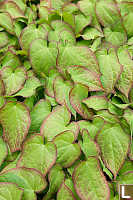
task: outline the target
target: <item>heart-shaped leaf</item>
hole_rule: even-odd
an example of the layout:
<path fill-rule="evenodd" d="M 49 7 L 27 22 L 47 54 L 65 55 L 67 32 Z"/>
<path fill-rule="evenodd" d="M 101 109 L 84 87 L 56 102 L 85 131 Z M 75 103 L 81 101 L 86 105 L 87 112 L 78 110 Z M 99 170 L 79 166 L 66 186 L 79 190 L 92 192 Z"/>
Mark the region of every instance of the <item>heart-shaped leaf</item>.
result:
<path fill-rule="evenodd" d="M 44 145 L 44 140 L 42 136 L 40 135 L 33 135 L 32 137 L 27 140 L 24 144 L 21 156 L 17 164 L 17 166 L 22 167 L 33 168 L 37 170 L 43 174 L 44 175 L 46 175 L 49 170 L 54 164 L 56 160 L 56 149 L 55 145 L 51 142 L 48 143 Z"/>
<path fill-rule="evenodd" d="M 5 95 L 9 96 L 15 93 L 20 90 L 23 86 L 24 83 L 26 79 L 26 73 L 24 69 L 25 68 L 17 68 L 14 70 L 10 67 L 4 67 L 0 72 L 0 74 L 5 86 L 5 91 L 6 91 Z"/>
<path fill-rule="evenodd" d="M 88 161 L 82 161 L 75 169 L 73 175 L 74 186 L 76 190 L 76 191 L 80 198 L 86 200 L 90 199 L 109 200 L 109 188 L 106 180 L 100 168 L 98 160 L 94 157 L 90 157 L 86 160 Z"/>
<path fill-rule="evenodd" d="M 48 75 L 48 71 L 50 67 L 55 67 L 56 65 L 57 50 L 57 48 L 48 48 L 46 43 L 47 42 L 42 39 L 38 39 L 34 41 L 33 42 L 30 47 L 30 58 L 33 69 L 39 74 L 41 75 L 43 73 L 47 75 Z"/>
<path fill-rule="evenodd" d="M 127 155 L 129 147 L 129 143 L 130 141 L 129 137 L 123 130 L 119 124 L 105 124 L 101 131 L 100 132 L 97 136 L 97 142 L 101 150 L 103 160 L 107 168 L 114 174 L 114 178 L 116 178 L 116 176 Z"/>
<path fill-rule="evenodd" d="M 5 47 L 8 43 L 9 42 L 8 39 L 7 34 L 4 32 L 0 32 L 0 48 Z"/>
<path fill-rule="evenodd" d="M 30 118 L 28 109 L 21 103 L 15 102 L 8 102 L 1 108 L 0 113 L 0 122 L 3 128 L 4 134 L 3 136 L 5 141 L 7 142 L 10 148 L 11 152 L 13 152 L 21 149 L 21 145 L 27 134 L 30 126 Z"/>
<path fill-rule="evenodd" d="M 72 165 L 75 161 L 76 160 L 79 158 L 81 152 L 80 150 L 80 146 L 76 143 L 75 142 L 75 137 L 73 132 L 69 131 L 66 131 L 58 135 L 53 139 L 55 140 L 53 140 L 56 145 L 57 149 L 57 158 L 56 162 L 60 164 L 61 166 L 66 168 L 67 167 Z"/>
<path fill-rule="evenodd" d="M 28 51 L 28 50 L 30 46 L 31 42 L 39 38 L 45 39 L 47 32 L 44 31 L 46 30 L 42 28 L 44 27 L 39 26 L 39 28 L 35 28 L 37 27 L 33 24 L 32 24 L 28 26 L 24 29 L 23 30 L 21 33 L 19 41 L 22 49 Z"/>
<path fill-rule="evenodd" d="M 43 134 L 45 138 L 49 141 L 53 140 L 54 137 L 59 134 L 67 130 L 72 130 L 74 133 L 76 138 L 79 130 L 77 124 L 73 122 L 69 124 L 71 116 L 71 115 L 66 106 L 59 106 L 54 110 L 53 110 L 51 114 L 49 114 L 47 118 L 44 121 L 41 127 L 40 132 L 42 136 Z"/>

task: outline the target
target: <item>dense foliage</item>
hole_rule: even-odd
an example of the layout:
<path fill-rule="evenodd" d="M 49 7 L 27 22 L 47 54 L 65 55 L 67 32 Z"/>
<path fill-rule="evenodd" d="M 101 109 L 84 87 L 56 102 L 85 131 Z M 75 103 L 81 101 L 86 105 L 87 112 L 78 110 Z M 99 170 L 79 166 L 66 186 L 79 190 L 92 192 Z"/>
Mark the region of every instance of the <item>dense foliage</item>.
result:
<path fill-rule="evenodd" d="M 119 184 L 133 184 L 133 145 L 132 141 L 133 123 L 133 0 L 39 0 L 0 0 L 0 200 L 55 200 L 118 200 Z"/>

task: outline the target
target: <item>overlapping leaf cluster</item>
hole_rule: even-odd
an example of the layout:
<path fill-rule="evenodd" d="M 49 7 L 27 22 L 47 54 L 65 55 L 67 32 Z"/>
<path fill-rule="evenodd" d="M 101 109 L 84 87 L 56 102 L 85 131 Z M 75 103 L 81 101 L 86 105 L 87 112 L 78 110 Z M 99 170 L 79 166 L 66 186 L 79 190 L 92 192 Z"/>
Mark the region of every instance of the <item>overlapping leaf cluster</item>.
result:
<path fill-rule="evenodd" d="M 133 184 L 133 146 L 132 142 L 133 122 L 133 25 L 132 21 L 133 17 L 133 0 L 39 0 L 0 0 L 0 200 L 7 200 L 11 199 L 18 200 L 51 200 L 55 199 L 60 200 L 118 200 L 119 184 Z"/>

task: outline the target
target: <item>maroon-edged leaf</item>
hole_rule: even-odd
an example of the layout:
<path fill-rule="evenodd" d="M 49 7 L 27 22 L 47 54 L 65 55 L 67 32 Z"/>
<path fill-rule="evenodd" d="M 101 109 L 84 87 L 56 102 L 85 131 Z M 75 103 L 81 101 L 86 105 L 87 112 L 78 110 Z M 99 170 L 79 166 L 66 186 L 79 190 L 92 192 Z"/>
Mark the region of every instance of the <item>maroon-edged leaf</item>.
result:
<path fill-rule="evenodd" d="M 67 199 L 72 200 L 76 200 L 76 198 L 74 196 L 73 192 L 66 186 L 64 182 L 63 182 L 59 190 L 58 191 L 57 196 L 57 200 L 63 200 L 61 199 L 65 200 L 69 200 Z"/>
<path fill-rule="evenodd" d="M 86 86 L 79 84 L 75 84 L 75 85 L 71 90 L 69 94 L 70 102 L 72 106 L 76 111 L 78 113 L 85 119 L 89 119 L 92 118 L 93 114 L 92 110 L 87 108 L 82 102 L 83 99 L 87 98 L 88 94 L 88 88 Z"/>
<path fill-rule="evenodd" d="M 0 110 L 0 122 L 3 128 L 3 137 L 5 141 L 6 141 L 10 148 L 11 152 L 14 152 L 21 149 L 21 145 L 27 134 L 30 126 L 30 117 L 29 112 L 26 106 L 22 103 L 17 102 L 13 101 L 15 102 L 7 102 Z"/>
<path fill-rule="evenodd" d="M 126 157 L 129 149 L 130 139 L 128 135 L 126 134 L 118 123 L 112 124 L 106 123 L 101 130 L 97 136 L 97 142 L 101 150 L 102 158 L 107 168 L 113 173 L 115 179 L 116 177 L 118 172 L 121 167 L 121 166 L 125 160 Z"/>
<path fill-rule="evenodd" d="M 82 161 L 75 169 L 73 175 L 74 186 L 76 190 L 77 193 L 82 200 L 93 200 L 91 199 L 98 200 L 109 200 L 110 198 L 110 193 L 108 184 L 100 168 L 100 166 L 98 160 L 94 157 L 90 157 L 86 160 L 88 161 Z"/>
<path fill-rule="evenodd" d="M 133 62 L 128 51 L 122 48 L 120 48 L 120 50 L 119 48 L 117 52 L 119 60 L 119 61 L 123 66 L 123 70 L 121 75 L 117 83 L 116 87 L 127 97 L 128 97 L 128 95 L 133 84 Z"/>
<path fill-rule="evenodd" d="M 9 13 L 5 12 L 1 13 L 0 14 L 0 26 L 4 28 L 8 33 L 13 34 L 14 34 L 13 20 L 10 15 Z"/>
<path fill-rule="evenodd" d="M 0 76 L 0 95 L 1 97 L 4 93 L 4 88 L 5 90 L 3 81 Z"/>
<path fill-rule="evenodd" d="M 10 67 L 4 67 L 0 72 L 0 74 L 5 86 L 5 95 L 8 96 L 9 96 L 19 91 L 23 86 L 26 79 L 26 72 L 24 68 L 20 67 L 19 67 L 14 70 Z"/>
<path fill-rule="evenodd" d="M 72 76 L 71 77 L 75 84 L 79 83 L 84 85 L 88 87 L 89 89 L 89 91 L 103 91 L 103 87 L 101 82 L 100 79 L 100 75 L 99 75 L 96 73 L 90 70 L 85 67 L 79 66 L 71 66 L 67 68 L 68 73 Z"/>
<path fill-rule="evenodd" d="M 22 152 L 20 158 L 17 163 L 18 168 L 19 167 L 22 167 L 33 168 L 37 170 L 42 174 L 45 176 L 52 166 L 55 164 L 57 155 L 56 147 L 54 143 L 50 142 L 44 144 L 44 137 L 38 134 L 34 134 L 27 140 L 25 142 L 23 146 Z"/>
<path fill-rule="evenodd" d="M 62 133 L 61 133 L 54 137 L 53 141 L 55 144 L 57 148 L 57 158 L 56 162 L 60 164 L 62 167 L 66 168 L 71 166 L 79 157 L 81 153 L 80 146 L 75 141 L 75 136 L 73 132 L 71 131 L 66 131 Z"/>
<path fill-rule="evenodd" d="M 59 50 L 59 54 L 57 58 L 57 66 L 60 72 L 61 71 L 64 75 L 64 73 L 68 66 L 78 65 L 81 66 L 85 66 L 86 69 L 94 71 L 95 73 L 99 74 L 99 66 L 96 58 L 93 52 L 88 47 L 82 46 L 67 46 L 65 47 L 60 47 Z"/>
<path fill-rule="evenodd" d="M 55 99 L 58 103 L 62 105 L 66 105 L 70 112 L 75 116 L 76 116 L 76 111 L 75 111 L 70 103 L 69 97 L 69 93 L 73 86 L 73 83 L 69 81 L 65 81 L 61 76 L 59 76 L 55 78 L 53 88 L 54 86 L 54 95 Z"/>
<path fill-rule="evenodd" d="M 106 93 L 109 93 L 114 92 L 114 88 L 118 80 L 119 79 L 123 69 L 122 65 L 119 63 L 115 50 L 116 49 L 110 48 L 108 52 L 106 50 L 105 52 L 98 55 L 97 56 L 99 63 L 101 74 L 102 74 L 100 78 L 104 89 L 105 89 Z"/>
<path fill-rule="evenodd" d="M 62 132 L 67 131 L 65 130 L 70 130 L 74 132 L 76 138 L 78 134 L 79 128 L 75 122 L 69 123 L 71 118 L 71 115 L 66 106 L 58 106 L 57 108 L 53 110 L 43 122 L 40 131 L 41 135 L 42 135 L 49 141 L 53 140 L 54 137 Z"/>

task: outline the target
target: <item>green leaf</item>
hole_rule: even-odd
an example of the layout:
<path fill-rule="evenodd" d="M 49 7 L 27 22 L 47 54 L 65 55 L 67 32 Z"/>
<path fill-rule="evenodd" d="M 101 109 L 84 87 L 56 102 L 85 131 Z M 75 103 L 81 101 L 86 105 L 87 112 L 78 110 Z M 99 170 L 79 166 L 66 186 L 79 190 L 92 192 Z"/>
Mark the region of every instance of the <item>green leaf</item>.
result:
<path fill-rule="evenodd" d="M 97 158 L 100 152 L 99 148 L 96 142 L 95 143 L 93 139 L 92 141 L 92 139 L 89 135 L 88 131 L 85 129 L 83 129 L 82 134 L 82 136 L 83 142 L 80 142 L 81 148 L 84 153 L 86 157 L 86 159 L 90 156 L 97 156 Z"/>
<path fill-rule="evenodd" d="M 129 137 L 123 130 L 119 124 L 108 124 L 107 122 L 101 130 L 99 134 L 97 136 L 97 142 L 101 150 L 102 156 L 102 158 L 106 167 L 113 173 L 115 179 L 124 161 L 127 156 L 129 145 Z"/>
<path fill-rule="evenodd" d="M 75 198 L 72 192 L 65 184 L 66 183 L 63 183 L 60 188 L 57 194 L 57 200 L 63 200 L 61 199 L 67 200 L 67 199 L 71 200 L 75 200 Z"/>
<path fill-rule="evenodd" d="M 0 108 L 5 104 L 5 100 L 3 96 L 0 96 Z"/>
<path fill-rule="evenodd" d="M 98 160 L 94 157 L 89 157 L 87 161 L 82 161 L 75 169 L 73 175 L 74 186 L 76 190 L 76 191 L 80 198 L 85 200 L 92 199 L 97 200 L 97 199 L 101 200 L 105 200 L 109 199 L 109 188 L 106 180 L 99 166 L 99 164 Z"/>
<path fill-rule="evenodd" d="M 66 131 L 56 136 L 53 141 L 56 145 L 57 149 L 57 158 L 56 162 L 60 164 L 61 166 L 65 168 L 72 165 L 75 161 L 76 160 L 78 159 L 81 153 L 80 148 L 80 146 L 76 143 L 75 142 L 75 136 L 73 132 L 69 131 Z"/>
<path fill-rule="evenodd" d="M 82 47 L 74 46 L 69 47 L 65 46 L 67 47 L 60 47 L 59 50 L 59 54 L 57 60 L 58 66 L 57 66 L 60 71 L 64 74 L 65 68 L 66 70 L 68 66 L 78 65 L 79 66 L 84 66 L 89 70 L 91 70 L 97 73 L 99 73 L 99 67 L 95 56 L 91 50 L 87 47 L 80 46 Z"/>
<path fill-rule="evenodd" d="M 16 68 L 21 66 L 21 63 L 19 59 L 16 55 L 15 53 L 10 50 L 8 50 L 4 55 L 4 56 L 1 62 L 2 67 L 6 66 L 10 66 L 14 71 Z"/>
<path fill-rule="evenodd" d="M 33 41 L 30 47 L 30 58 L 33 69 L 39 74 L 43 73 L 47 75 L 48 75 L 48 72 L 49 68 L 53 66 L 54 68 L 56 65 L 57 49 L 55 48 L 48 48 L 46 44 L 46 43 L 47 42 L 42 39 L 35 39 L 37 40 Z"/>
<path fill-rule="evenodd" d="M 93 115 L 93 114 L 92 110 L 87 108 L 82 102 L 82 100 L 86 98 L 88 95 L 88 89 L 87 87 L 80 84 L 75 84 L 73 88 L 73 90 L 72 88 L 69 94 L 70 102 L 72 106 L 75 110 L 78 113 L 85 119 L 90 119 Z"/>
<path fill-rule="evenodd" d="M 48 176 L 49 182 L 49 189 L 47 193 L 44 197 L 43 200 L 46 200 L 51 198 L 53 194 L 55 194 L 58 190 L 63 182 L 65 177 L 65 175 L 60 165 L 59 164 L 55 164 L 57 165 L 54 165 L 50 171 Z"/>
<path fill-rule="evenodd" d="M 2 96 L 4 92 L 4 88 L 5 90 L 4 86 L 3 79 L 2 81 L 0 77 L 0 96 Z"/>
<path fill-rule="evenodd" d="M 21 33 L 19 40 L 20 44 L 22 49 L 28 51 L 29 48 L 31 43 L 35 40 L 39 38 L 45 39 L 46 37 L 47 32 L 45 32 L 45 29 L 43 27 L 39 26 L 39 28 L 35 28 L 37 27 L 33 24 L 30 25 L 23 29 L 23 31 Z"/>
<path fill-rule="evenodd" d="M 102 118 L 98 117 L 96 119 L 95 117 L 91 123 L 91 121 L 87 121 L 83 120 L 78 121 L 78 124 L 80 128 L 80 133 L 82 133 L 83 129 L 87 129 L 87 131 L 88 131 L 91 138 L 94 139 L 99 130 L 101 129 L 104 123 L 104 120 Z"/>
<path fill-rule="evenodd" d="M 91 108 L 95 110 L 107 109 L 108 107 L 108 99 L 104 96 L 91 96 L 91 97 L 84 99 L 82 102 L 86 104 L 88 108 Z"/>
<path fill-rule="evenodd" d="M 88 28 L 86 28 L 82 35 L 83 39 L 86 40 L 92 40 L 97 38 L 98 37 L 103 37 L 103 33 L 94 28 L 90 27 Z"/>
<path fill-rule="evenodd" d="M 133 162 L 128 160 L 127 159 L 124 163 L 124 164 L 120 170 L 119 172 L 119 176 L 123 175 L 124 174 L 129 171 L 132 171 L 133 167 Z"/>
<path fill-rule="evenodd" d="M 129 92 L 132 86 L 133 78 L 133 62 L 128 52 L 128 51 L 123 48 L 119 48 L 117 53 L 118 55 L 119 61 L 123 66 L 123 71 L 119 79 L 117 84 L 117 88 L 127 97 L 128 97 Z"/>
<path fill-rule="evenodd" d="M 0 183 L 0 199 L 3 200 L 7 200 L 12 199 L 19 200 L 21 199 L 23 194 L 23 190 L 21 188 L 17 187 L 17 185 L 12 183 L 8 183 L 4 182 L 6 183 Z"/>
<path fill-rule="evenodd" d="M 0 48 L 6 47 L 5 46 L 8 44 L 9 40 L 8 42 L 8 37 L 6 33 L 4 32 L 0 32 Z"/>
<path fill-rule="evenodd" d="M 0 155 L 0 166 L 2 164 L 8 154 L 8 151 L 6 143 L 5 143 L 1 137 L 0 138 L 0 150 L 1 148 Z"/>
<path fill-rule="evenodd" d="M 49 141 L 53 140 L 54 137 L 63 132 L 67 130 L 70 130 L 74 132 L 75 134 L 75 138 L 77 137 L 78 131 L 78 127 L 76 123 L 72 122 L 70 124 L 71 115 L 66 106 L 57 106 L 48 116 L 43 122 L 40 131 L 41 135 L 44 135 L 45 139 Z"/>
<path fill-rule="evenodd" d="M 54 95 L 55 99 L 58 103 L 62 105 L 66 105 L 71 113 L 75 116 L 76 119 L 76 111 L 75 111 L 70 103 L 69 96 L 71 88 L 72 90 L 73 84 L 69 81 L 64 81 L 62 77 L 61 76 L 57 76 L 54 80 L 54 86 L 53 84 L 54 91 Z"/>
<path fill-rule="evenodd" d="M 100 76 L 96 73 L 88 69 L 85 68 L 87 67 L 75 66 L 71 66 L 70 68 L 69 66 L 67 70 L 75 84 L 79 83 L 84 85 L 88 87 L 89 91 L 103 91 L 103 87 L 100 80 Z"/>
<path fill-rule="evenodd" d="M 44 177 L 41 176 L 35 169 L 19 168 L 13 168 L 15 169 L 11 169 L 0 174 L 0 182 L 8 182 L 17 184 L 19 188 L 20 188 L 24 189 L 23 198 L 25 200 L 33 199 L 34 200 L 36 199 L 36 195 L 35 192 L 39 192 L 45 189 L 47 185 L 47 183 Z"/>
<path fill-rule="evenodd" d="M 18 92 L 14 95 L 12 96 L 19 96 L 26 97 L 30 97 L 35 94 L 36 90 L 40 85 L 41 87 L 41 84 L 37 77 L 31 76 L 33 77 L 29 77 L 26 81 L 23 88 Z"/>
<path fill-rule="evenodd" d="M 133 182 L 133 171 L 130 171 L 126 173 L 117 178 L 119 186 L 121 184 L 132 184 Z"/>
<path fill-rule="evenodd" d="M 30 130 L 28 131 L 33 132 L 40 132 L 40 127 L 43 121 L 48 115 L 51 111 L 51 105 L 49 101 L 41 99 L 33 108 L 30 114 L 31 118 L 31 123 Z"/>
<path fill-rule="evenodd" d="M 4 2 L 1 6 L 0 11 L 7 12 L 10 14 L 13 19 L 20 18 L 25 18 L 23 11 L 18 7 L 16 3 L 12 1 L 7 1 L 9 2 Z"/>
<path fill-rule="evenodd" d="M 44 140 L 42 136 L 38 134 L 37 136 L 37 134 L 32 136 L 27 140 L 26 140 L 23 146 L 23 148 L 20 159 L 18 161 L 17 166 L 22 167 L 33 168 L 37 170 L 44 175 L 48 174 L 47 173 L 54 164 L 56 160 L 56 149 L 55 145 L 51 142 L 47 143 L 44 145 Z"/>
<path fill-rule="evenodd" d="M 5 87 L 5 92 L 6 90 L 5 95 L 8 96 L 9 96 L 19 91 L 23 86 L 26 79 L 26 74 L 25 69 L 21 67 L 17 68 L 14 70 L 10 67 L 4 67 L 0 72 L 2 80 L 3 80 Z"/>
<path fill-rule="evenodd" d="M 11 152 L 13 152 L 21 149 L 21 145 L 23 141 L 28 133 L 29 128 L 30 124 L 30 118 L 28 109 L 21 103 L 15 102 L 8 102 L 1 108 L 0 113 L 0 122 L 2 126 L 4 131 L 4 136 L 3 134 L 4 139 L 8 144 L 10 148 Z"/>
<path fill-rule="evenodd" d="M 6 13 L 2 12 L 4 13 L 0 13 L 0 26 L 2 26 L 8 33 L 13 34 L 14 34 L 13 23 L 13 21 L 9 13 L 5 12 Z"/>
<path fill-rule="evenodd" d="M 91 16 L 84 16 L 84 15 L 80 13 L 81 14 L 75 15 L 75 31 L 77 35 L 78 33 L 82 32 L 83 29 L 89 25 L 90 25 L 91 21 Z"/>
<path fill-rule="evenodd" d="M 101 81 L 103 86 L 106 92 L 106 93 L 110 93 L 114 91 L 114 88 L 119 78 L 121 73 L 122 73 L 122 67 L 118 61 L 118 59 L 114 49 L 110 49 L 107 55 L 107 52 L 103 54 L 97 56 L 98 58 L 100 68 L 101 74 L 102 72 Z"/>

